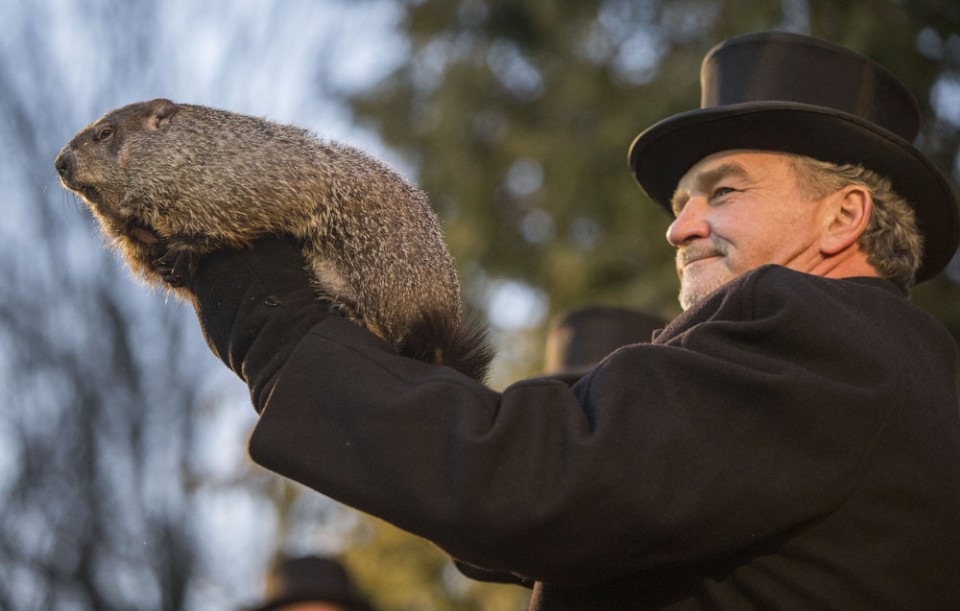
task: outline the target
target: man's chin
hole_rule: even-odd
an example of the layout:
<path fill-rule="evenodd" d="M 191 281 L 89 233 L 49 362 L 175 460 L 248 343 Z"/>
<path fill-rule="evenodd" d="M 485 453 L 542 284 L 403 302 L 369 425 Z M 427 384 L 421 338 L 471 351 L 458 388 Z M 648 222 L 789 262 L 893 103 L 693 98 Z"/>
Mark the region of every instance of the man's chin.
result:
<path fill-rule="evenodd" d="M 681 287 L 678 297 L 681 307 L 685 311 L 699 303 L 718 289 L 734 278 L 734 276 L 726 274 L 697 275 L 690 274 L 686 274 L 681 281 Z"/>

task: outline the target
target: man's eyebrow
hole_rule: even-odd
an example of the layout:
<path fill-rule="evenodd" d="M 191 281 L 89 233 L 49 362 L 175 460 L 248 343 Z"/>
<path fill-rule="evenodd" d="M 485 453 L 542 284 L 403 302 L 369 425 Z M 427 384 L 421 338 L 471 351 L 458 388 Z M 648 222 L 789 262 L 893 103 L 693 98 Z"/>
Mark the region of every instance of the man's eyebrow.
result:
<path fill-rule="evenodd" d="M 695 178 L 695 189 L 702 192 L 708 192 L 717 183 L 727 178 L 734 177 L 749 180 L 750 176 L 746 170 L 741 164 L 734 162 L 728 162 L 711 169 L 699 173 Z M 687 189 L 678 188 L 674 193 L 671 201 L 674 214 L 678 214 L 689 198 L 689 193 Z"/>
<path fill-rule="evenodd" d="M 701 190 L 705 190 L 726 178 L 732 177 L 746 179 L 750 178 L 749 174 L 741 164 L 734 162 L 729 162 L 707 171 L 700 173 L 697 177 L 697 185 Z"/>

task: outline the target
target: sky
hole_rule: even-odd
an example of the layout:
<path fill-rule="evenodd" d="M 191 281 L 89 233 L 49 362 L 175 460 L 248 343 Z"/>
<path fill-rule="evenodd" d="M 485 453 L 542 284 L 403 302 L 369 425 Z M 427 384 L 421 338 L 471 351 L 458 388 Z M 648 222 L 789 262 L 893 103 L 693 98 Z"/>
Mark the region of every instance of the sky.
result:
<path fill-rule="evenodd" d="M 346 141 L 386 160 L 409 177 L 409 173 L 373 133 L 354 122 L 348 109 L 331 94 L 365 89 L 391 70 L 404 58 L 404 45 L 393 29 L 400 15 L 391 3 L 378 0 L 285 0 L 278 2 L 247 0 L 136 0 L 116 2 L 92 0 L 41 0 L 0 3 L 0 20 L 6 32 L 0 39 L 7 87 L 0 92 L 0 110 L 12 108 L 14 99 L 28 99 L 31 117 L 0 117 L 0 225 L 1 265 L 20 270 L 16 277 L 40 278 L 46 266 L 68 267 L 76 277 L 102 277 L 105 267 L 122 265 L 116 257 L 105 254 L 101 238 L 75 198 L 61 189 L 52 164 L 58 149 L 85 125 L 117 106 L 158 97 L 216 107 L 301 125 L 323 137 Z M 192 595 L 194 609 L 227 608 L 256 599 L 277 528 L 268 509 L 254 496 L 212 488 L 196 497 L 196 528 L 204 537 L 207 579 Z M 197 358 L 196 366 L 211 369 L 207 391 L 229 405 L 207 416 L 197 462 L 210 480 L 228 479 L 246 459 L 246 440 L 255 417 L 242 383 L 207 353 Z M 2 413 L 0 419 L 0 495 L 18 463 L 15 423 L 34 422 L 47 410 L 56 417 L 61 402 L 50 397 L 56 388 L 27 393 L 26 384 L 42 384 L 42 380 L 9 380 L 5 360 L 29 350 L 29 346 L 0 346 L 0 380 L 19 400 L 4 402 L 3 409 L 21 405 L 37 415 L 32 420 Z M 193 314 L 124 276 L 118 289 L 147 318 L 160 307 L 182 308 L 185 331 L 205 353 Z M 336 531 L 350 524 L 335 516 L 303 536 L 303 545 L 331 552 L 339 543 Z M 57 252 L 30 252 L 30 246 L 51 229 L 43 224 L 51 219 L 64 224 Z M 82 333 L 82 325 L 63 304 L 50 304 L 63 314 L 54 318 L 63 333 Z M 126 582 L 127 598 L 149 597 L 149 591 L 137 592 L 144 582 L 132 578 Z M 29 137 L 39 152 L 29 158 L 18 150 Z M 153 343 L 144 324 L 142 346 Z M 146 16 L 139 9 L 150 6 L 156 11 Z M 8 295 L 20 287 L 4 286 Z M 35 209 L 39 199 L 47 209 Z"/>
<path fill-rule="evenodd" d="M 303 126 L 322 137 L 344 141 L 383 159 L 409 178 L 414 178 L 401 159 L 385 147 L 375 132 L 358 125 L 336 94 L 366 90 L 403 61 L 408 48 L 395 30 L 400 14 L 391 2 L 380 0 L 152 0 L 36 0 L 28 3 L 0 2 L 0 22 L 6 27 L 0 45 L 5 67 L 6 90 L 0 92 L 0 111 L 13 107 L 14 100 L 28 100 L 29 118 L 0 113 L 0 206 L 0 265 L 19 270 L 17 277 L 41 277 L 45 266 L 65 267 L 73 277 L 94 280 L 123 264 L 106 250 L 82 204 L 61 188 L 52 164 L 57 151 L 79 130 L 113 108 L 162 96 L 180 102 L 212 106 Z M 196 609 L 225 608 L 256 598 L 277 526 L 260 499 L 247 495 L 213 490 L 196 497 L 196 527 L 210 545 L 204 550 L 210 581 L 194 593 Z M 211 412 L 203 423 L 205 439 L 197 456 L 203 473 L 213 481 L 230 478 L 245 459 L 247 435 L 256 418 L 241 382 L 206 353 L 196 363 L 211 370 L 205 391 L 219 396 L 229 409 Z M 534 325 L 546 314 L 545 297 L 514 281 L 490 282 L 489 313 L 492 324 L 508 330 Z M 158 308 L 180 307 L 194 348 L 206 352 L 191 313 L 122 275 L 117 290 L 148 320 Z M 341 543 L 338 534 L 351 520 L 321 505 L 306 508 L 328 514 L 305 532 L 298 532 L 300 551 L 333 551 Z M 14 419 L 0 418 L 0 495 L 17 464 Z M 82 332 L 83 323 L 68 304 L 56 303 L 50 308 L 60 333 Z M 5 360 L 30 347 L 0 347 L 0 380 L 12 394 L 22 390 L 23 381 L 9 380 Z M 56 252 L 31 252 L 30 245 L 49 233 L 51 220 L 61 224 Z M 21 391 L 21 403 L 39 415 L 45 407 L 57 412 L 55 399 L 43 406 L 42 391 L 34 401 Z M 30 157 L 15 149 L 29 138 L 38 153 Z M 141 345 L 151 345 L 149 324 L 143 324 Z M 128 582 L 129 596 L 136 598 L 139 581 Z M 516 180 L 531 180 L 530 171 Z M 39 198 L 46 209 L 35 209 Z"/>

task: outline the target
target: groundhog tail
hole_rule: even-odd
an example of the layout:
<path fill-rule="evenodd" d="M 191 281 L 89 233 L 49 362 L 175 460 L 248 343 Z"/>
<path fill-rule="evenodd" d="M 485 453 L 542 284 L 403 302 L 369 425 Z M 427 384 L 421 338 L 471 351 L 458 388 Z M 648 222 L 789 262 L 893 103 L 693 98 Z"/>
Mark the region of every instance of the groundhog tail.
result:
<path fill-rule="evenodd" d="M 494 353 L 490 341 L 486 325 L 476 320 L 457 321 L 451 319 L 450 315 L 435 315 L 425 314 L 406 336 L 399 347 L 399 352 L 403 355 L 433 363 L 449 366 L 480 382 L 485 381 Z"/>

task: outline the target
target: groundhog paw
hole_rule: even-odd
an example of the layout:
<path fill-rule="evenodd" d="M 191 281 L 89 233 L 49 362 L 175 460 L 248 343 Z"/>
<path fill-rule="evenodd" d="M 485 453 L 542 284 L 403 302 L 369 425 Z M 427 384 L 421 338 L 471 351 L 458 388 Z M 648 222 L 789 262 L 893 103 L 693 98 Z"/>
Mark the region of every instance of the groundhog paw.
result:
<path fill-rule="evenodd" d="M 189 288 L 190 283 L 194 270 L 194 259 L 192 255 L 189 251 L 179 251 L 181 252 L 168 251 L 167 253 L 152 262 L 154 270 L 164 283 L 173 288 Z"/>

